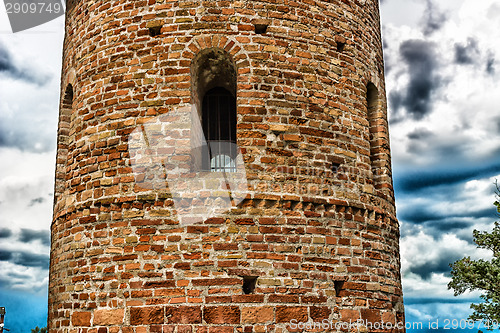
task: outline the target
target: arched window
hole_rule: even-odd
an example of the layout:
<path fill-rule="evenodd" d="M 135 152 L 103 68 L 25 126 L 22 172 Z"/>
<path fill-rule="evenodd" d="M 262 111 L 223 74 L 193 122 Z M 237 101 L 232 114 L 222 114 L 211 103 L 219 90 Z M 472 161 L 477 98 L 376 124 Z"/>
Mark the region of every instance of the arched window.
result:
<path fill-rule="evenodd" d="M 65 91 L 64 97 L 62 103 L 62 108 L 65 109 L 69 109 L 69 111 L 72 107 L 73 99 L 73 88 L 71 84 L 68 84 Z"/>
<path fill-rule="evenodd" d="M 237 108 L 236 103 L 236 69 L 231 57 L 228 53 L 221 49 L 211 48 L 200 52 L 193 61 L 191 70 L 192 74 L 192 96 L 193 102 L 197 107 L 206 144 L 201 148 L 201 154 L 194 156 L 193 164 L 196 169 L 200 168 L 205 171 L 224 172 L 236 172 L 236 159 L 237 154 L 236 137 Z M 194 133 L 192 142 L 200 142 L 198 133 Z"/>
<path fill-rule="evenodd" d="M 66 176 L 66 167 L 68 156 L 69 142 L 71 122 L 71 115 L 73 107 L 74 95 L 72 84 L 68 84 L 65 89 L 60 108 L 58 131 L 57 146 L 56 169 L 54 199 L 56 201 L 60 194 L 64 193 Z"/>
<path fill-rule="evenodd" d="M 208 149 L 208 158 L 204 158 L 204 170 L 218 171 L 235 172 L 236 168 L 235 163 L 236 153 L 236 99 L 227 89 L 220 87 L 215 87 L 208 91 L 203 98 L 202 109 L 202 125 Z M 208 161 L 211 164 L 207 165 Z"/>
<path fill-rule="evenodd" d="M 370 158 L 371 166 L 374 177 L 374 182 L 376 186 L 377 181 L 378 169 L 380 169 L 380 165 L 377 164 L 380 157 L 381 152 L 380 131 L 380 127 L 379 120 L 381 116 L 378 112 L 379 106 L 379 100 L 378 91 L 375 85 L 371 82 L 369 82 L 366 87 L 367 91 L 366 93 L 367 105 L 367 117 L 369 122 L 370 144 Z"/>

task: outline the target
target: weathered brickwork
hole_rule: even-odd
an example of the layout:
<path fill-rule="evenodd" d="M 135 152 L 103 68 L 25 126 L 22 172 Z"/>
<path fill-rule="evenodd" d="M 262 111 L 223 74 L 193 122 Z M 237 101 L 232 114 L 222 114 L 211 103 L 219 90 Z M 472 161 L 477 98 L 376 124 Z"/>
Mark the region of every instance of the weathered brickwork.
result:
<path fill-rule="evenodd" d="M 294 332 L 289 321 L 346 322 L 362 319 L 372 323 L 403 321 L 403 312 L 399 252 L 399 226 L 395 216 L 390 159 L 378 2 L 374 0 L 250 0 L 228 1 L 118 0 L 68 0 L 64 49 L 49 294 L 49 332 L 121 333 L 186 332 Z M 195 87 L 197 55 L 213 49 L 235 66 L 237 106 L 237 143 L 242 149 L 251 194 L 235 209 L 197 224 L 183 225 L 178 222 L 171 194 L 165 189 L 147 189 L 137 185 L 130 160 L 128 137 L 141 124 L 184 106 L 200 103 Z M 254 280 L 255 290 L 244 290 L 244 280 Z M 361 327 L 360 331 L 397 331 Z"/>

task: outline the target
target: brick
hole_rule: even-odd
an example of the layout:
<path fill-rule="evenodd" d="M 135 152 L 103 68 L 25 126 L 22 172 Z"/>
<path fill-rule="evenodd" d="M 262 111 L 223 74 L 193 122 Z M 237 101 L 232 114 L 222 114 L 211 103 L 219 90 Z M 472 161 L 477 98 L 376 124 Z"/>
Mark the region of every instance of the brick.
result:
<path fill-rule="evenodd" d="M 216 279 L 197 279 L 192 281 L 193 286 L 208 286 L 227 285 L 238 285 L 242 283 L 243 282 L 239 279 L 231 278 L 220 278 Z"/>
<path fill-rule="evenodd" d="M 381 319 L 382 321 L 383 322 L 395 324 L 396 322 L 396 317 L 394 313 L 390 312 L 384 312 L 382 315 Z"/>
<path fill-rule="evenodd" d="M 167 306 L 165 309 L 165 314 L 169 323 L 176 324 L 202 324 L 202 311 L 200 306 L 183 306 L 175 307 Z"/>
<path fill-rule="evenodd" d="M 149 281 L 144 283 L 143 288 L 174 288 L 175 286 L 175 280 L 164 280 L 162 281 Z"/>
<path fill-rule="evenodd" d="M 276 310 L 276 323 L 288 323 L 295 319 L 298 322 L 307 322 L 309 318 L 308 315 L 308 307 L 299 306 L 295 307 L 291 306 L 277 306 L 275 312 Z"/>
<path fill-rule="evenodd" d="M 242 317 L 241 324 L 257 324 L 262 323 L 273 322 L 274 318 L 274 307 L 268 306 L 261 306 L 259 307 L 246 307 L 241 310 L 241 319 Z"/>
<path fill-rule="evenodd" d="M 94 319 L 93 321 L 94 325 L 106 326 L 115 325 L 119 325 L 123 324 L 124 320 L 124 309 L 102 309 L 94 311 Z"/>
<path fill-rule="evenodd" d="M 362 309 L 360 310 L 361 314 L 361 318 L 366 322 L 371 323 L 380 323 L 381 321 L 381 317 L 380 310 L 370 309 Z"/>
<path fill-rule="evenodd" d="M 91 316 L 91 312 L 86 311 L 88 312 L 76 312 L 72 313 L 71 318 L 71 322 L 73 326 L 83 326 L 87 327 L 90 326 Z"/>
<path fill-rule="evenodd" d="M 164 323 L 164 308 L 156 306 L 150 306 L 146 307 L 130 307 L 130 324 L 135 325 L 141 325 L 160 324 Z"/>
<path fill-rule="evenodd" d="M 315 322 L 322 322 L 322 320 L 327 319 L 329 318 L 332 311 L 329 307 L 325 306 L 323 307 L 313 306 L 311 307 L 310 308 L 310 313 L 311 319 Z"/>
<path fill-rule="evenodd" d="M 359 310 L 345 309 L 341 309 L 340 313 L 340 317 L 342 321 L 347 322 L 354 322 L 360 319 L 360 314 Z"/>
<path fill-rule="evenodd" d="M 239 324 L 241 315 L 240 308 L 236 306 L 206 306 L 203 311 L 203 317 L 206 323 L 211 324 Z"/>

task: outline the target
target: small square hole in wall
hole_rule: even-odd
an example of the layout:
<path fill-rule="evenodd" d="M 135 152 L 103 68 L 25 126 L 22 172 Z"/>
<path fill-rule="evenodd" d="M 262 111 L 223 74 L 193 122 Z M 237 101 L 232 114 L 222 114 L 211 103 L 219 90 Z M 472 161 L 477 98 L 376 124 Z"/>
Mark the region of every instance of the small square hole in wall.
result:
<path fill-rule="evenodd" d="M 337 173 L 339 170 L 341 164 L 339 163 L 332 163 L 331 166 L 331 170 L 333 173 Z"/>
<path fill-rule="evenodd" d="M 337 298 L 342 290 L 344 283 L 344 281 L 334 281 L 334 286 L 336 294 Z"/>
<path fill-rule="evenodd" d="M 253 276 L 246 276 L 244 277 L 243 278 L 243 290 L 244 294 L 250 294 L 254 293 L 257 279 L 259 277 Z"/>
<path fill-rule="evenodd" d="M 345 43 L 343 42 L 337 42 L 337 51 L 339 52 L 343 52 L 345 48 Z"/>
<path fill-rule="evenodd" d="M 161 33 L 162 26 L 153 26 L 155 27 L 150 27 L 149 30 L 149 34 L 152 38 L 153 37 L 160 35 Z"/>
<path fill-rule="evenodd" d="M 266 24 L 256 24 L 254 25 L 255 29 L 255 33 L 259 34 L 263 34 L 267 32 L 268 25 Z"/>

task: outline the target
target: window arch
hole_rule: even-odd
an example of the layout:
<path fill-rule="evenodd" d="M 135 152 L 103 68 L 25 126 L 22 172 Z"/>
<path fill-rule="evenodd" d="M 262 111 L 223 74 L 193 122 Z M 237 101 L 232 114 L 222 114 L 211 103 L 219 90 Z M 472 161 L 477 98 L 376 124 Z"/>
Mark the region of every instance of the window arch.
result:
<path fill-rule="evenodd" d="M 62 103 L 62 108 L 65 109 L 70 109 L 72 108 L 73 98 L 73 88 L 72 84 L 68 84 L 65 91 Z"/>
<path fill-rule="evenodd" d="M 56 202 L 58 198 L 65 190 L 66 170 L 70 139 L 71 115 L 73 107 L 74 97 L 74 92 L 72 84 L 68 84 L 65 89 L 61 102 L 59 118 L 57 144 L 56 171 L 55 180 L 54 201 Z"/>
<path fill-rule="evenodd" d="M 201 153 L 194 156 L 194 168 L 211 171 L 236 172 L 235 160 L 237 155 L 236 138 L 237 126 L 236 81 L 237 77 L 236 68 L 230 55 L 222 49 L 216 48 L 202 50 L 195 58 L 192 64 L 192 99 L 198 111 L 198 115 L 201 121 L 202 133 L 193 133 L 193 142 L 200 142 L 200 136 L 204 135 L 205 143 L 201 149 Z"/>
<path fill-rule="evenodd" d="M 380 134 L 380 125 L 378 120 L 380 119 L 379 108 L 379 95 L 378 90 L 375 85 L 371 82 L 369 82 L 366 87 L 367 116 L 369 123 L 370 156 L 371 167 L 374 178 L 374 184 L 376 187 L 378 174 L 377 170 L 381 167 L 378 165 L 378 161 L 380 158 L 381 151 Z"/>

